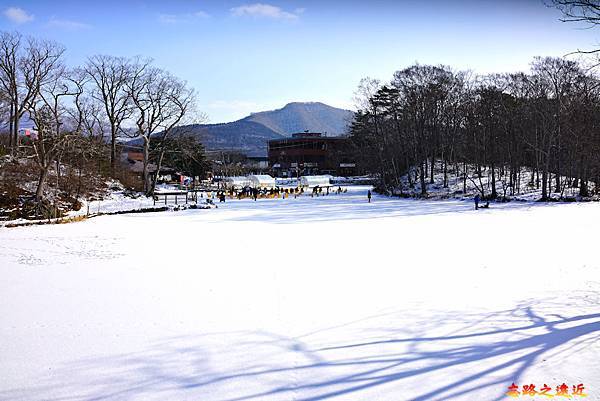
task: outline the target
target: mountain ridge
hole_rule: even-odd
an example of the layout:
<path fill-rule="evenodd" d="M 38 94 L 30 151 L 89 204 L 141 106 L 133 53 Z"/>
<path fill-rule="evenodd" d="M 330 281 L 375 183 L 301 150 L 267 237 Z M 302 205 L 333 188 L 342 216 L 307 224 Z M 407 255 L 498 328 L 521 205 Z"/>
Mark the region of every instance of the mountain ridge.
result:
<path fill-rule="evenodd" d="M 291 136 L 294 133 L 307 131 L 320 132 L 328 136 L 337 136 L 346 134 L 353 115 L 352 111 L 338 108 L 319 102 L 290 102 L 281 108 L 272 110 L 256 112 L 236 121 L 224 123 L 202 124 L 187 127 L 192 127 L 191 132 L 199 137 L 207 150 L 238 150 L 253 156 L 267 156 L 267 141 Z"/>
<path fill-rule="evenodd" d="M 307 131 L 318 132 L 328 136 L 337 136 L 346 134 L 353 115 L 352 111 L 333 107 L 320 102 L 291 102 L 279 109 L 257 112 L 232 122 L 205 124 L 195 124 L 180 127 L 178 131 L 197 136 L 208 151 L 221 150 L 240 151 L 250 156 L 267 156 L 267 144 L 269 140 L 289 137 L 295 133 Z M 135 139 L 127 143 L 139 145 L 140 140 Z"/>
<path fill-rule="evenodd" d="M 258 122 L 270 129 L 284 136 L 288 136 L 297 132 L 302 132 L 306 130 L 320 132 L 332 136 L 344 135 L 353 115 L 351 111 L 330 106 L 321 102 L 290 102 L 281 108 L 277 109 L 253 113 L 240 120 Z"/>

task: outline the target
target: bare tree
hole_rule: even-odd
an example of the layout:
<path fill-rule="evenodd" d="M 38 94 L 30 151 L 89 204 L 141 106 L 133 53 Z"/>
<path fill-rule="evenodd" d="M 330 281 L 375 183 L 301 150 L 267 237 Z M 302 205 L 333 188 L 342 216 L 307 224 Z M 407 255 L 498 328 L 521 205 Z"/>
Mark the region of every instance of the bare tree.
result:
<path fill-rule="evenodd" d="M 18 73 L 18 66 L 21 48 L 21 35 L 17 33 L 12 33 L 2 32 L 0 35 L 0 84 L 2 88 L 3 97 L 6 103 L 9 107 L 7 118 L 9 125 L 9 145 L 13 150 L 13 142 L 15 135 L 13 128 L 15 119 L 15 99 L 18 95 L 17 87 Z"/>
<path fill-rule="evenodd" d="M 16 148 L 20 121 L 29 110 L 34 99 L 38 96 L 40 89 L 47 80 L 64 53 L 64 48 L 55 42 L 30 38 L 26 39 L 26 43 L 23 47 L 23 39 L 19 33 L 1 33 L 0 38 L 0 83 L 10 99 L 10 120 L 9 129 L 11 138 L 10 144 L 14 152 Z"/>
<path fill-rule="evenodd" d="M 361 110 L 366 110 L 370 108 L 370 99 L 374 97 L 379 89 L 382 87 L 382 83 L 379 80 L 367 77 L 360 80 L 359 84 L 356 91 L 355 90 L 353 99 L 356 109 Z"/>
<path fill-rule="evenodd" d="M 153 192 L 164 154 L 160 154 L 156 161 L 157 167 L 154 180 L 150 179 L 149 169 L 151 141 L 161 142 L 166 140 L 191 112 L 194 106 L 195 98 L 194 91 L 187 87 L 186 83 L 180 80 L 163 70 L 149 66 L 147 62 L 137 64 L 133 74 L 127 85 L 130 96 L 134 105 L 134 118 L 137 128 L 137 135 L 143 140 L 143 180 L 145 193 L 149 194 Z"/>
<path fill-rule="evenodd" d="M 560 10 L 564 16 L 560 21 L 567 22 L 584 22 L 595 25 L 600 24 L 600 1 L 596 0 L 551 0 L 551 4 Z"/>
<path fill-rule="evenodd" d="M 12 105 L 9 94 L 0 84 L 0 125 L 8 127 L 12 122 L 12 117 L 10 114 L 10 110 Z M 8 144 L 10 147 L 12 141 L 12 137 L 10 137 L 10 141 Z"/>
<path fill-rule="evenodd" d="M 55 162 L 58 176 L 60 170 L 59 158 L 68 142 L 71 138 L 80 134 L 81 126 L 81 118 L 77 115 L 75 119 L 69 118 L 73 115 L 69 111 L 70 102 L 77 103 L 82 93 L 82 87 L 76 84 L 78 80 L 71 75 L 63 65 L 56 63 L 47 76 L 47 80 L 40 85 L 38 94 L 31 104 L 29 111 L 37 129 L 37 137 L 32 140 L 33 157 L 39 168 L 39 176 L 35 195 L 39 205 L 43 199 L 45 186 L 49 171 Z"/>
<path fill-rule="evenodd" d="M 117 140 L 122 128 L 123 122 L 129 117 L 131 112 L 130 91 L 128 91 L 128 83 L 131 78 L 132 72 L 132 61 L 126 58 L 103 55 L 96 55 L 88 59 L 85 70 L 90 77 L 95 89 L 92 96 L 102 104 L 109 124 L 110 132 L 110 141 L 111 145 L 110 156 L 111 168 L 114 174 L 117 161 Z"/>
<path fill-rule="evenodd" d="M 434 165 L 441 165 L 443 187 L 447 187 L 448 167 L 454 165 L 455 175 L 459 176 L 458 164 L 462 163 L 463 193 L 467 192 L 467 180 L 486 198 L 506 197 L 509 188 L 512 195 L 521 189 L 521 170 L 530 169 L 531 185 L 541 190 L 541 200 L 550 200 L 553 196 L 564 197 L 566 187 L 579 188 L 579 196 L 586 197 L 592 194 L 590 183 L 600 183 L 600 136 L 597 131 L 600 124 L 600 82 L 593 71 L 584 69 L 577 62 L 556 58 L 535 58 L 530 73 L 496 75 L 470 79 L 468 73 L 455 73 L 443 66 L 413 66 L 396 72 L 390 84 L 381 86 L 364 104 L 366 109 L 357 111 L 351 130 L 351 139 L 361 160 L 370 172 L 380 175 L 381 189 L 386 191 L 402 189 L 401 175 L 406 174 L 411 189 L 420 180 L 421 195 L 426 195 L 427 174 L 432 184 Z"/>
<path fill-rule="evenodd" d="M 596 0 L 549 0 L 551 6 L 553 6 L 562 12 L 563 16 L 560 20 L 563 22 L 582 22 L 587 24 L 592 27 L 600 24 L 600 1 Z M 579 49 L 572 53 L 587 54 L 596 54 L 600 52 L 600 49 L 586 50 Z"/>

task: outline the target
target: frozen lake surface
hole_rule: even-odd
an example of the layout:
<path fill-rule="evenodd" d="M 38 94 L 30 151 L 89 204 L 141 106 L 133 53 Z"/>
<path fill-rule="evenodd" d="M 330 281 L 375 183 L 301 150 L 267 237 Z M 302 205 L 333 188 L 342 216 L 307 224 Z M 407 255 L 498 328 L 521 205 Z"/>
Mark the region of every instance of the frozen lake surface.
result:
<path fill-rule="evenodd" d="M 293 199 L 228 201 L 218 209 L 108 216 L 71 224 L 0 229 L 0 400 L 502 400 L 510 384 L 548 386 L 584 384 L 588 400 L 600 400 L 600 263 L 597 258 L 600 205 L 509 203 L 474 212 L 472 202 L 403 200 L 376 196 L 368 205 L 365 187 L 352 187 L 347 194 Z"/>

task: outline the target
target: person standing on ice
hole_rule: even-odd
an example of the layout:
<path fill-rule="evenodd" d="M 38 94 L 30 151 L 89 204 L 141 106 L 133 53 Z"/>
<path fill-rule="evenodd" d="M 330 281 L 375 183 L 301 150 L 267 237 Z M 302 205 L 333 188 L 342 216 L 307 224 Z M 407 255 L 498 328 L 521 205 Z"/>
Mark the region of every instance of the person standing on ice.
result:
<path fill-rule="evenodd" d="M 367 194 L 368 202 L 369 203 L 371 203 L 371 200 L 372 194 L 370 190 L 369 189 Z"/>
<path fill-rule="evenodd" d="M 480 197 L 478 193 L 474 198 L 475 210 L 478 210 L 479 207 Z"/>

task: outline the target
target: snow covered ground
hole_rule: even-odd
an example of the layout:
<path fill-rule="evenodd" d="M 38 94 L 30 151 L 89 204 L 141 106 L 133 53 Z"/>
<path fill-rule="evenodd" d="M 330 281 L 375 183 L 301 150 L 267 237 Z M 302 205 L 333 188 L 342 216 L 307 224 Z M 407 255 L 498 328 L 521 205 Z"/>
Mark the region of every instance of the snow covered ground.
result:
<path fill-rule="evenodd" d="M 447 186 L 444 186 L 444 175 L 441 162 L 436 162 L 434 172 L 433 183 L 429 183 L 429 176 L 426 182 L 428 198 L 455 199 L 471 199 L 476 194 L 484 194 L 488 197 L 492 192 L 491 169 L 484 167 L 480 178 L 474 166 L 469 166 L 467 179 L 465 183 L 460 169 L 458 175 L 453 167 L 449 166 L 447 173 Z M 540 179 L 528 168 L 522 167 L 514 186 L 514 193 L 511 187 L 509 170 L 505 170 L 504 175 L 500 174 L 500 170 L 496 169 L 496 188 L 498 199 L 506 198 L 507 199 L 532 202 L 542 198 L 541 182 L 536 182 Z M 573 184 L 573 180 L 566 177 L 561 177 L 561 184 L 560 191 L 556 192 L 555 175 L 551 174 L 548 197 L 554 200 L 562 200 L 567 199 L 573 201 L 581 199 L 579 186 L 567 185 L 567 183 Z M 414 185 L 411 189 L 407 173 L 400 177 L 401 188 L 397 187 L 392 192 L 397 195 L 402 194 L 417 197 L 421 197 L 420 183 L 415 174 L 416 170 L 412 168 L 411 173 Z M 594 182 L 587 182 L 590 195 L 587 200 L 599 200 L 599 196 L 595 192 Z"/>
<path fill-rule="evenodd" d="M 475 212 L 470 202 L 395 199 L 375 196 L 371 205 L 366 202 L 366 187 L 353 187 L 348 194 L 314 198 L 229 201 L 217 209 L 107 216 L 70 224 L 0 229 L 0 400 L 502 400 L 510 384 L 548 386 L 584 384 L 588 400 L 600 400 L 600 263 L 597 256 L 600 203 L 546 205 L 514 202 Z"/>

